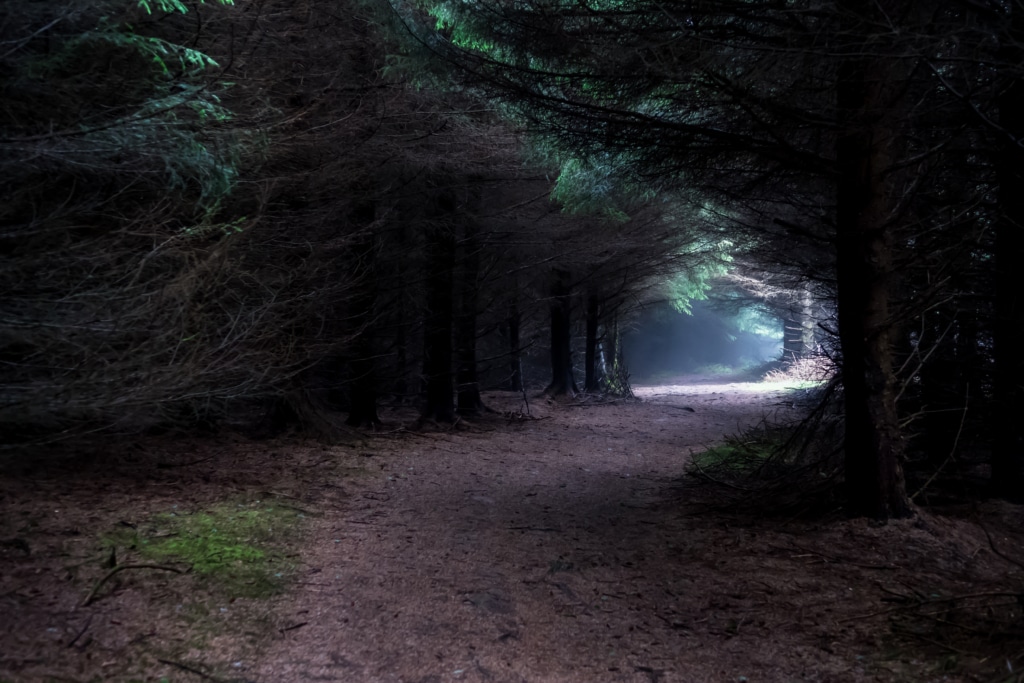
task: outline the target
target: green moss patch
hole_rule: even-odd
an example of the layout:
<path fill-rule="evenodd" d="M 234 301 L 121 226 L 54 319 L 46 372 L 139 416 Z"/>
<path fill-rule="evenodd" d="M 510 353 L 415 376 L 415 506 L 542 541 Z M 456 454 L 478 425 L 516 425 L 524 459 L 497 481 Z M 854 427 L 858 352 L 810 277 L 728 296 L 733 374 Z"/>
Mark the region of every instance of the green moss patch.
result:
<path fill-rule="evenodd" d="M 192 513 L 172 512 L 159 515 L 138 528 L 121 530 L 108 535 L 104 542 L 118 552 L 127 551 L 145 560 L 167 564 L 184 564 L 197 574 L 210 580 L 229 597 L 266 597 L 280 591 L 291 566 L 286 553 L 285 543 L 302 519 L 303 513 L 281 506 L 265 502 L 232 502 L 228 501 Z"/>
<path fill-rule="evenodd" d="M 736 475 L 751 474 L 760 469 L 774 457 L 778 454 L 778 444 L 773 442 L 757 440 L 745 442 L 730 441 L 723 444 L 692 455 L 691 468 L 697 471 L 712 471 L 718 473 L 727 473 Z"/>

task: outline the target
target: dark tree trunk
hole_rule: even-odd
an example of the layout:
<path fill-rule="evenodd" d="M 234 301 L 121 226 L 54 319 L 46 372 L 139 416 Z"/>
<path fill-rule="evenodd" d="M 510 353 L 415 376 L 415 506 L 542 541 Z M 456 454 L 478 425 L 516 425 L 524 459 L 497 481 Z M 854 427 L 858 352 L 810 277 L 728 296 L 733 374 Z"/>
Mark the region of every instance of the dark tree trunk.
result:
<path fill-rule="evenodd" d="M 872 56 L 875 48 L 865 39 L 859 54 L 842 59 L 838 70 L 837 99 L 840 120 L 836 159 L 838 178 L 836 218 L 837 303 L 845 408 L 845 470 L 849 509 L 854 514 L 884 519 L 911 515 L 911 507 L 906 494 L 902 466 L 902 439 L 895 402 L 895 383 L 890 345 L 889 294 L 893 276 L 891 226 L 887 224 L 894 192 L 884 176 L 892 167 L 891 153 L 899 146 L 898 104 L 891 95 L 899 86 L 884 57 Z M 847 0 L 839 5 L 852 17 L 865 18 L 865 23 L 853 19 L 845 34 L 867 36 L 867 17 L 874 17 L 875 5 L 867 1 Z"/>
<path fill-rule="evenodd" d="M 957 394 L 964 398 L 965 406 L 968 399 L 968 394 L 972 389 L 977 390 L 982 384 L 978 374 L 980 365 L 978 354 L 979 333 L 978 326 L 977 310 L 964 311 L 958 322 L 955 346 L 959 380 Z"/>
<path fill-rule="evenodd" d="M 425 251 L 427 259 L 426 296 L 427 311 L 424 327 L 424 364 L 425 402 L 421 417 L 448 422 L 454 421 L 452 354 L 454 241 L 450 226 L 444 221 L 454 210 L 454 200 L 443 196 L 438 202 L 441 225 L 432 225 L 427 230 Z"/>
<path fill-rule="evenodd" d="M 460 309 L 458 323 L 456 327 L 457 339 L 457 410 L 460 415 L 470 415 L 477 414 L 486 408 L 481 399 L 478 378 L 476 352 L 477 318 L 479 294 L 479 227 L 472 216 L 466 216 L 463 225 L 462 255 L 459 281 L 460 293 Z"/>
<path fill-rule="evenodd" d="M 506 319 L 509 360 L 509 373 L 508 390 L 519 392 L 523 390 L 520 338 L 521 315 L 517 305 L 514 301 L 508 307 Z"/>
<path fill-rule="evenodd" d="M 596 392 L 600 390 L 602 379 L 598 362 L 598 337 L 600 313 L 600 299 L 594 294 L 589 294 L 587 301 L 585 357 L 585 392 Z"/>
<path fill-rule="evenodd" d="M 556 274 L 552 290 L 551 315 L 551 358 L 552 380 L 543 393 L 554 396 L 563 395 L 575 396 L 578 392 L 573 373 L 571 343 L 571 294 L 568 282 L 568 273 L 559 270 Z"/>
<path fill-rule="evenodd" d="M 349 399 L 349 413 L 345 424 L 356 427 L 363 426 L 374 428 L 381 424 L 377 411 L 377 372 L 375 360 L 374 323 L 378 291 L 376 241 L 369 228 L 375 217 L 375 205 L 371 202 L 366 202 L 355 209 L 353 219 L 356 224 L 362 226 L 363 231 L 358 238 L 354 251 L 358 258 L 359 287 L 353 301 L 353 322 L 357 331 L 357 336 L 353 344 L 352 359 L 349 365 L 352 378 Z"/>
<path fill-rule="evenodd" d="M 933 468 L 943 467 L 959 442 L 962 425 L 971 402 L 971 392 L 977 390 L 981 383 L 972 375 L 977 367 L 976 349 L 978 344 L 976 319 L 977 311 L 950 306 L 936 308 L 923 314 L 922 332 L 911 362 L 921 362 L 921 368 L 915 383 L 911 385 L 914 400 L 913 409 L 923 413 L 916 430 L 914 440 L 920 457 Z"/>
<path fill-rule="evenodd" d="M 394 322 L 394 340 L 395 358 L 393 370 L 394 374 L 390 379 L 389 385 L 392 393 L 401 401 L 407 401 L 415 397 L 417 390 L 414 377 L 419 375 L 415 368 L 415 350 L 411 354 L 409 346 L 414 335 L 409 332 L 414 328 L 412 322 L 414 317 L 411 313 L 408 298 L 408 283 L 401 278 L 396 278 L 398 286 L 389 310 Z M 409 248 L 406 227 L 399 221 L 393 233 L 397 250 L 404 253 Z"/>
<path fill-rule="evenodd" d="M 814 348 L 814 336 L 813 301 L 809 290 L 806 286 L 801 289 L 800 298 L 792 303 L 783 322 L 783 360 L 791 362 L 809 356 Z"/>
<path fill-rule="evenodd" d="M 782 361 L 791 362 L 801 358 L 804 354 L 804 350 L 799 336 L 799 332 L 801 328 L 799 318 L 788 311 L 787 316 L 782 320 L 783 342 L 783 352 Z"/>
<path fill-rule="evenodd" d="M 377 412 L 376 369 L 368 344 L 358 343 L 355 352 L 360 355 L 352 361 L 351 368 L 354 375 L 348 417 L 346 421 L 347 425 L 356 427 L 363 426 L 373 428 L 382 424 Z"/>
<path fill-rule="evenodd" d="M 401 292 L 396 307 L 397 322 L 394 341 L 395 347 L 395 376 L 392 385 L 392 391 L 399 400 L 407 400 L 413 393 L 410 389 L 410 380 L 411 370 L 407 347 L 406 307 Z"/>
<path fill-rule="evenodd" d="M 613 318 L 608 335 L 603 346 L 605 367 L 610 375 L 614 376 L 618 368 L 619 354 L 619 335 L 618 331 L 617 318 Z"/>
<path fill-rule="evenodd" d="M 614 313 L 610 316 L 610 324 L 606 324 L 606 334 L 602 344 L 605 370 L 604 382 L 607 390 L 614 394 L 622 396 L 632 396 L 628 372 L 624 362 L 620 336 L 617 319 Z"/>
<path fill-rule="evenodd" d="M 1002 145 L 997 163 L 1000 214 L 996 229 L 995 264 L 996 305 L 994 326 L 995 402 L 992 472 L 992 484 L 997 495 L 1014 500 L 1024 499 L 1024 433 L 1019 422 L 1024 411 L 1024 278 L 1016 271 L 1024 261 L 1024 156 L 1020 152 L 1019 143 L 1024 137 L 1024 83 L 1015 77 L 1007 86 L 999 100 L 999 120 L 1002 127 L 1018 144 L 1007 141 Z M 1024 16 L 1018 7 L 1012 7 L 1011 32 L 1004 55 L 1007 64 L 1018 65 L 1024 56 L 1020 41 L 1024 39 Z"/>

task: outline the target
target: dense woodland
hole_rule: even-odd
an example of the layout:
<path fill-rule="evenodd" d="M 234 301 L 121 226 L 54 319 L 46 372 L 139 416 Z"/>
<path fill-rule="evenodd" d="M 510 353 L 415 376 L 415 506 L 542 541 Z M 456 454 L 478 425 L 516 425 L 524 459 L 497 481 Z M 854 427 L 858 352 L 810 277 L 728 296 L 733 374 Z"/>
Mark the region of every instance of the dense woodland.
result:
<path fill-rule="evenodd" d="M 880 518 L 911 515 L 904 470 L 954 473 L 976 461 L 990 464 L 990 485 L 976 493 L 1016 497 L 1024 490 L 1024 456 L 1019 417 L 1024 410 L 1024 283 L 1014 270 L 1024 259 L 1024 5 L 1016 0 L 856 0 L 498 1 L 246 0 L 206 4 L 173 0 L 9 3 L 0 22 L 0 363 L 0 427 L 5 457 L 25 457 L 41 444 L 100 435 L 252 424 L 268 431 L 294 425 L 327 435 L 341 424 L 374 429 L 380 401 L 417 403 L 424 420 L 447 422 L 484 410 L 481 387 L 560 394 L 628 394 L 620 335 L 645 302 L 669 299 L 681 308 L 710 294 L 726 305 L 755 307 L 785 330 L 785 360 L 817 354 L 831 362 L 837 377 L 821 395 L 843 414 L 842 455 L 848 511 Z"/>

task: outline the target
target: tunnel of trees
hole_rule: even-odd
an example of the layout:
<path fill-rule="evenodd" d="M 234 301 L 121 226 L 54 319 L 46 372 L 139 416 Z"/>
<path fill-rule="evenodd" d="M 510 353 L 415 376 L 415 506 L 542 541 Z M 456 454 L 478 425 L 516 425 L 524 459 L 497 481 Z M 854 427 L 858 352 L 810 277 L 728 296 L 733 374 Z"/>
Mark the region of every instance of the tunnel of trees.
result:
<path fill-rule="evenodd" d="M 486 410 L 482 388 L 562 394 L 629 392 L 621 336 L 649 302 L 670 301 L 683 310 L 704 297 L 755 307 L 779 326 L 785 360 L 821 353 L 834 364 L 841 388 L 848 510 L 881 519 L 912 514 L 903 473 L 909 460 L 937 465 L 967 447 L 991 463 L 991 491 L 1015 499 L 1024 491 L 1024 439 L 1017 420 L 1024 407 L 1024 280 L 1013 273 L 1024 257 L 1024 8 L 1015 2 L 953 0 L 717 1 L 492 0 L 286 1 L 61 0 L 12 5 L 0 30 L 0 292 L 0 428 L 6 458 L 58 439 L 243 423 L 327 431 L 339 423 L 375 429 L 380 401 L 415 403 L 425 420 L 448 422 Z"/>

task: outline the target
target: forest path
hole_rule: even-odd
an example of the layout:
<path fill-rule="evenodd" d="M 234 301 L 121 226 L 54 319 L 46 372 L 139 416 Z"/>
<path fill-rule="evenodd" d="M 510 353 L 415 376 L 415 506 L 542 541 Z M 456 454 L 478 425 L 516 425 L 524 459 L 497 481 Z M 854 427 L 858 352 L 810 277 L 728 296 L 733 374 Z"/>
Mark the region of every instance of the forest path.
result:
<path fill-rule="evenodd" d="M 222 683 L 395 682 L 553 683 L 860 682 L 1001 681 L 1024 666 L 1020 603 L 1024 507 L 995 501 L 920 510 L 915 518 L 882 524 L 831 514 L 808 519 L 760 518 L 716 505 L 719 490 L 684 474 L 690 455 L 763 418 L 799 416 L 787 397 L 767 385 L 690 384 L 637 390 L 645 401 L 583 406 L 543 401 L 530 406 L 534 420 L 515 420 L 521 401 L 515 394 L 489 393 L 485 401 L 500 411 L 452 429 L 357 436 L 333 447 L 298 434 L 260 442 L 233 435 L 153 437 L 83 452 L 74 445 L 0 471 L 0 645 L 0 683 L 64 681 L 213 681 Z M 253 597 L 198 572 L 146 571 L 140 545 L 157 538 L 205 539 L 212 533 L 184 526 L 205 511 L 251 511 L 272 500 L 266 511 L 289 510 L 306 518 L 301 536 L 274 539 L 271 552 L 298 559 L 294 579 L 280 596 Z M 383 415 L 389 425 L 411 424 L 416 412 L 389 408 Z"/>
<path fill-rule="evenodd" d="M 758 576 L 765 560 L 748 544 L 757 531 L 730 528 L 719 519 L 685 514 L 681 481 L 690 450 L 698 451 L 776 411 L 789 411 L 781 392 L 758 385 L 698 385 L 639 390 L 645 402 L 579 407 L 547 403 L 530 406 L 536 419 L 490 431 L 432 432 L 408 436 L 399 443 L 380 439 L 354 457 L 372 474 L 345 482 L 346 500 L 314 530 L 304 560 L 309 566 L 296 590 L 283 601 L 281 624 L 305 624 L 282 633 L 257 666 L 259 681 L 401 681 L 407 683 L 458 681 L 737 681 L 768 670 L 795 680 L 840 680 L 856 663 L 830 653 L 829 641 L 792 644 L 792 628 L 772 628 L 768 621 L 796 623 L 786 601 L 806 602 L 806 585 L 791 582 L 787 572 Z M 813 596 L 818 611 L 836 597 L 825 593 Z M 767 595 L 773 604 L 772 615 L 757 615 Z M 492 395 L 491 405 L 512 396 Z"/>

